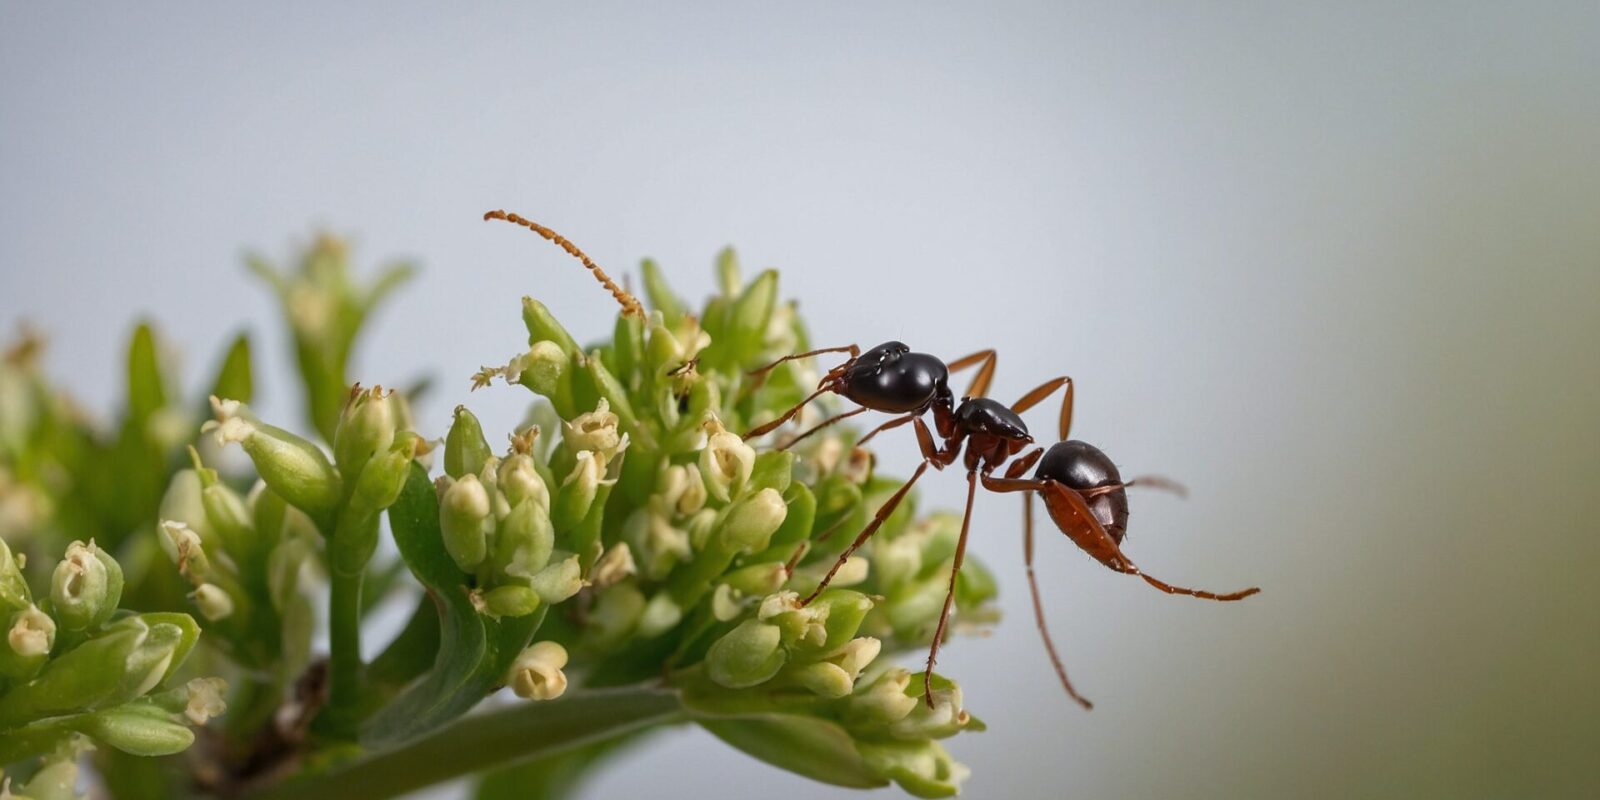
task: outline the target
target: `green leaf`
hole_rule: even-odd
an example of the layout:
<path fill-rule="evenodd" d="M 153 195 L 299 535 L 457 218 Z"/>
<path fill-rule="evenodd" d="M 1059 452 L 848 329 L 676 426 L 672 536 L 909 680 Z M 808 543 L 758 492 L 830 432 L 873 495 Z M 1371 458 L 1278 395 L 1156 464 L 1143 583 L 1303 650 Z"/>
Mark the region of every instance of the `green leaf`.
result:
<path fill-rule="evenodd" d="M 646 296 L 652 309 L 661 311 L 666 324 L 671 325 L 681 318 L 685 310 L 684 305 L 665 279 L 657 263 L 652 259 L 644 259 L 641 265 L 641 274 Z"/>
<path fill-rule="evenodd" d="M 241 333 L 232 342 L 225 355 L 214 380 L 209 394 L 221 398 L 238 400 L 247 404 L 253 401 L 253 378 L 251 344 L 247 334 Z M 210 417 L 210 410 L 208 405 L 202 412 L 202 417 Z"/>
<path fill-rule="evenodd" d="M 828 784 L 854 788 L 874 788 L 888 785 L 888 781 L 873 771 L 861 757 L 848 733 L 837 724 L 817 718 L 794 715 L 773 714 L 746 718 L 700 719 L 699 724 L 723 741 L 747 754 L 776 767 Z"/>
<path fill-rule="evenodd" d="M 141 323 L 135 330 L 129 345 L 127 360 L 128 411 L 130 418 L 141 422 L 166 405 L 166 392 L 153 330 L 148 323 Z"/>
<path fill-rule="evenodd" d="M 443 546 L 435 489 L 420 465 L 413 463 L 406 487 L 389 513 L 394 538 L 403 558 L 439 608 L 439 649 L 433 668 L 365 723 L 362 733 L 363 742 L 376 746 L 399 744 L 440 727 L 470 710 L 497 687 L 513 660 L 529 642 L 548 611 L 543 608 L 527 616 L 494 622 L 477 613 L 469 599 L 469 577 L 459 569 Z"/>

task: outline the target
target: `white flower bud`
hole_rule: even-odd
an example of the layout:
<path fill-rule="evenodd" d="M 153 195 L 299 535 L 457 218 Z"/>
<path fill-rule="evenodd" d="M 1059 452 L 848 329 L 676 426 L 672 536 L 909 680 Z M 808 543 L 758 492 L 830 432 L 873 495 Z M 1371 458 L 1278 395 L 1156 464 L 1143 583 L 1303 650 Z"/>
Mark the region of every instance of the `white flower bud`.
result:
<path fill-rule="evenodd" d="M 726 502 L 741 491 L 753 470 L 755 451 L 737 435 L 726 431 L 720 431 L 710 435 L 706 444 L 700 453 L 699 466 L 708 494 L 722 502 Z"/>
<path fill-rule="evenodd" d="M 620 542 L 606 551 L 594 565 L 591 571 L 590 584 L 600 590 L 638 572 L 630 548 L 626 542 Z"/>
<path fill-rule="evenodd" d="M 14 653 L 25 658 L 34 658 L 47 655 L 53 646 L 56 630 L 56 625 L 53 619 L 33 605 L 29 605 L 14 616 L 12 625 L 8 633 L 7 642 Z"/>
<path fill-rule="evenodd" d="M 197 584 L 205 580 L 211 567 L 209 559 L 203 548 L 201 537 L 187 525 L 181 522 L 170 520 L 163 520 L 158 526 L 163 547 L 173 559 L 181 575 L 192 582 Z"/>
<path fill-rule="evenodd" d="M 849 702 L 853 712 L 873 721 L 883 723 L 895 723 L 909 715 L 920 701 L 908 693 L 910 674 L 906 669 L 896 667 L 883 674 L 864 691 L 854 695 Z"/>
<path fill-rule="evenodd" d="M 184 712 L 185 716 L 195 725 L 203 725 L 211 718 L 224 713 L 226 706 L 223 696 L 228 684 L 221 678 L 211 677 L 192 679 L 185 685 L 189 697 Z"/>
<path fill-rule="evenodd" d="M 563 422 L 564 438 L 573 451 L 594 451 L 608 458 L 615 453 L 620 443 L 620 436 L 618 431 L 619 417 L 611 411 L 608 401 L 601 397 L 594 411 L 581 414 L 570 422 Z"/>
<path fill-rule="evenodd" d="M 568 655 L 564 647 L 553 641 L 543 641 L 526 648 L 514 661 L 506 681 L 520 698 L 535 700 L 546 700 L 560 697 L 567 689 L 567 678 L 563 670 L 568 660 Z"/>
<path fill-rule="evenodd" d="M 722 524 L 722 535 L 727 543 L 735 549 L 748 553 L 759 552 L 767 547 L 774 532 L 781 526 L 787 515 L 787 507 L 780 493 L 769 487 L 744 500 L 730 510 Z"/>
<path fill-rule="evenodd" d="M 211 622 L 216 622 L 231 616 L 235 609 L 234 600 L 223 590 L 214 584 L 202 583 L 190 595 L 201 615 Z"/>
<path fill-rule="evenodd" d="M 839 569 L 830 583 L 831 587 L 840 588 L 852 586 L 862 583 L 867 579 L 870 567 L 868 559 L 857 555 L 852 555 Z"/>
<path fill-rule="evenodd" d="M 549 490 L 536 468 L 531 456 L 523 453 L 518 453 L 508 457 L 499 463 L 497 478 L 497 486 L 505 496 L 510 507 L 514 507 L 524 499 L 530 499 L 547 510 L 551 507 Z"/>

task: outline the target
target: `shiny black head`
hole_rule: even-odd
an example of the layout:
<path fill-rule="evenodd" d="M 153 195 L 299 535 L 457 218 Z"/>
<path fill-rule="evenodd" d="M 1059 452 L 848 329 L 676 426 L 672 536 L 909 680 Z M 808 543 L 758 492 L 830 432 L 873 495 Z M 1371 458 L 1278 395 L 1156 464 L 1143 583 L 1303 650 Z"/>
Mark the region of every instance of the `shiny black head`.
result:
<path fill-rule="evenodd" d="M 955 411 L 954 417 L 957 427 L 969 436 L 976 434 L 988 434 L 1010 441 L 1031 442 L 1032 438 L 1023 420 L 1007 406 L 989 398 L 965 398 Z"/>
<path fill-rule="evenodd" d="M 872 410 L 890 413 L 923 412 L 937 402 L 951 403 L 951 396 L 948 386 L 948 370 L 941 360 L 931 355 L 913 352 L 903 343 L 891 341 L 864 352 L 846 369 L 841 378 L 840 394 Z"/>
<path fill-rule="evenodd" d="M 1082 491 L 1107 486 L 1118 485 L 1123 482 L 1117 467 L 1105 453 L 1093 445 L 1077 440 L 1070 440 L 1056 444 L 1047 450 L 1039 462 L 1035 474 L 1036 478 L 1056 481 L 1071 489 Z M 1087 506 L 1114 540 L 1120 543 L 1125 536 L 1128 514 L 1127 491 L 1121 488 L 1086 499 Z"/>

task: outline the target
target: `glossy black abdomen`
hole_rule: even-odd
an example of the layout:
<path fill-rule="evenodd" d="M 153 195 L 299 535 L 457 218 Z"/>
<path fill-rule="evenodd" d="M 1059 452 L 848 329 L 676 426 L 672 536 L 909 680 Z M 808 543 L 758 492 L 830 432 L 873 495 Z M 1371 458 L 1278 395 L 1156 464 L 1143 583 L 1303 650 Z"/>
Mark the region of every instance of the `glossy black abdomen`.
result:
<path fill-rule="evenodd" d="M 1075 439 L 1053 445 L 1042 457 L 1035 472 L 1035 478 L 1054 480 L 1072 489 L 1081 491 L 1122 483 L 1122 479 L 1116 466 L 1106 454 L 1095 446 Z M 1086 504 L 1110 536 L 1120 544 L 1125 536 L 1129 511 L 1126 490 L 1120 488 L 1085 500 Z"/>

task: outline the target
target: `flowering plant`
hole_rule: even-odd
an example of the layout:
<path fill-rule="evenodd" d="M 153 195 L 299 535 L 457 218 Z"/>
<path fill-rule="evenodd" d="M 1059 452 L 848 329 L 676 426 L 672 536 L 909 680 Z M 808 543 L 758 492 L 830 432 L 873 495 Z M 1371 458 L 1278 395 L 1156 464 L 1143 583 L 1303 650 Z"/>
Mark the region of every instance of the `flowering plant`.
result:
<path fill-rule="evenodd" d="M 932 637 L 950 575 L 960 520 L 903 504 L 815 602 L 799 604 L 898 482 L 879 475 L 847 425 L 793 443 L 737 435 L 797 403 L 818 378 L 806 361 L 787 362 L 756 382 L 747 371 L 808 347 L 805 328 L 770 270 L 745 283 L 731 249 L 716 259 L 720 290 L 693 314 L 650 260 L 641 269 L 646 305 L 613 286 L 622 307 L 609 340 L 583 348 L 542 302 L 522 299 L 528 346 L 473 377 L 473 388 L 530 392 L 527 424 L 490 435 L 464 404 L 446 431 L 418 431 L 410 410 L 417 393 L 351 384 L 351 354 L 370 313 L 412 270 L 397 264 L 366 286 L 354 279 L 344 245 L 324 236 L 286 272 L 252 258 L 286 310 L 309 423 L 302 434 L 254 414 L 251 342 L 242 336 L 228 347 L 207 397 L 180 399 L 152 327 L 139 326 L 129 347 L 126 408 L 110 431 L 88 420 L 42 373 L 39 338 L 26 334 L 0 364 L 0 536 L 0 759 L 10 797 L 73 798 L 85 758 L 112 796 L 249 795 L 313 798 L 389 796 L 473 774 L 479 796 L 555 797 L 624 742 L 661 725 L 696 724 L 751 756 L 818 781 L 861 788 L 894 784 L 922 798 L 956 794 L 967 771 L 939 743 L 958 732 L 982 730 L 952 679 L 932 675 L 932 704 L 923 703 L 923 680 L 892 660 Z M 958 618 L 967 624 L 992 621 L 993 578 L 969 558 L 956 583 Z M 377 604 L 410 603 L 413 609 L 399 629 L 370 624 Z"/>

